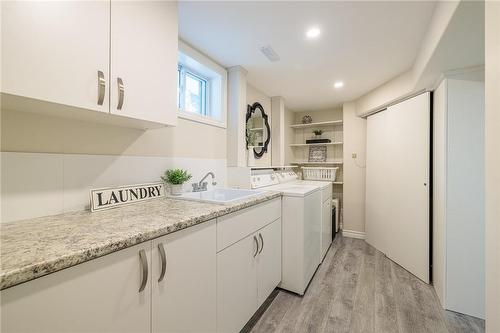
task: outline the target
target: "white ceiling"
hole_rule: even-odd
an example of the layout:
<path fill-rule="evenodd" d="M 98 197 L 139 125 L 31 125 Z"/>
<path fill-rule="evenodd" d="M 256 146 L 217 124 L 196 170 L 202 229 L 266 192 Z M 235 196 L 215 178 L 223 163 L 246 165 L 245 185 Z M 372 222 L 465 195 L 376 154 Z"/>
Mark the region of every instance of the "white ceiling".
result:
<path fill-rule="evenodd" d="M 424 1 L 410 2 L 292 2 L 179 2 L 179 37 L 226 67 L 240 65 L 248 69 L 248 83 L 270 96 L 284 96 L 287 106 L 295 111 L 325 109 L 337 106 L 343 102 L 355 99 L 410 68 L 413 64 L 434 9 L 435 2 Z M 260 51 L 260 47 L 270 44 L 282 60 L 271 63 Z M 318 25 L 322 33 L 317 40 L 308 40 L 305 35 L 307 28 Z M 345 81 L 345 87 L 334 90 L 333 83 L 338 80 Z"/>

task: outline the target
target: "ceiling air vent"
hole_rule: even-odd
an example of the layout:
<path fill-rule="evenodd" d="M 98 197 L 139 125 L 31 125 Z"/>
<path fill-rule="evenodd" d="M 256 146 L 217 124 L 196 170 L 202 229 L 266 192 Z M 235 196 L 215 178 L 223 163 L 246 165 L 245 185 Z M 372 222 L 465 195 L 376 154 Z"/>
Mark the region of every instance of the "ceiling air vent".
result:
<path fill-rule="evenodd" d="M 280 58 L 279 56 L 273 49 L 270 45 L 268 45 L 260 48 L 261 52 L 272 62 L 275 62 L 280 60 Z"/>

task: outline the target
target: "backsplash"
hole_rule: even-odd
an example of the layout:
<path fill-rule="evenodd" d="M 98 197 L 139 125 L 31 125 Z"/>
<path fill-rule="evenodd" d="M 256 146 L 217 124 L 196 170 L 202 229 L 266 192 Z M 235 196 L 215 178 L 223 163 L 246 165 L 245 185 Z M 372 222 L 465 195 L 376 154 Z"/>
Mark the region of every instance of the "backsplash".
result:
<path fill-rule="evenodd" d="M 169 168 L 185 168 L 193 175 L 192 181 L 198 181 L 206 172 L 211 171 L 215 172 L 218 186 L 224 186 L 226 182 L 226 159 L 209 159 L 143 156 L 104 155 L 68 154 L 29 153 L 1 152 L 1 222 L 8 222 L 73 211 L 89 209 L 89 189 L 94 188 L 158 181 L 165 170 Z M 185 184 L 185 190 L 190 191 L 192 186 Z"/>

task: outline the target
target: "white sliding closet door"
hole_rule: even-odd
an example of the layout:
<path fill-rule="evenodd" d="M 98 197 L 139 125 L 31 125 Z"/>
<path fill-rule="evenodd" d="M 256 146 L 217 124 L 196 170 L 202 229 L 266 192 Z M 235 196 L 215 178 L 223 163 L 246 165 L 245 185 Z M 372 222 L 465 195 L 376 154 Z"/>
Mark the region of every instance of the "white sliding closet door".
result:
<path fill-rule="evenodd" d="M 365 211 L 366 217 L 365 230 L 367 243 L 373 246 L 383 253 L 387 253 L 388 249 L 387 245 L 390 240 L 387 230 L 387 213 L 389 208 L 388 187 L 388 182 L 390 178 L 386 167 L 389 156 L 387 148 L 387 112 L 383 111 L 373 115 L 368 118 L 367 127 L 367 142 L 366 185 L 366 207 Z"/>
<path fill-rule="evenodd" d="M 389 139 L 390 155 L 387 173 L 390 175 L 389 189 L 390 207 L 389 229 L 392 236 L 388 244 L 387 256 L 394 261 L 424 281 L 429 283 L 429 185 L 430 145 L 430 100 L 429 93 L 425 93 L 388 108 L 387 135 Z"/>
<path fill-rule="evenodd" d="M 366 229 L 368 242 L 383 252 L 391 259 L 425 282 L 429 283 L 429 180 L 430 146 L 430 93 L 425 93 L 404 101 L 368 118 L 367 151 Z"/>

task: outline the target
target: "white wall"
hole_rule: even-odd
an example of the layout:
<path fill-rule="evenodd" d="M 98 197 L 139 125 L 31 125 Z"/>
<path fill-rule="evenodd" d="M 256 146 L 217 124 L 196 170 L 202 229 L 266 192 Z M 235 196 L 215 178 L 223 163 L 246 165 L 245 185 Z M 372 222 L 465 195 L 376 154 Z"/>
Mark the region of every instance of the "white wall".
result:
<path fill-rule="evenodd" d="M 273 121 L 270 125 L 271 129 L 271 140 L 270 144 L 272 145 L 271 156 L 271 165 L 276 166 L 285 165 L 285 134 L 286 130 L 285 117 L 285 107 L 284 100 L 281 96 L 276 96 L 271 98 L 272 117 Z"/>
<path fill-rule="evenodd" d="M 434 13 L 425 36 L 421 43 L 420 50 L 412 66 L 407 71 L 369 92 L 355 101 L 358 115 L 365 115 L 373 111 L 382 109 L 400 99 L 425 90 L 433 90 L 442 74 L 460 68 L 470 68 L 484 65 L 483 43 L 484 39 L 484 1 L 441 1 L 436 4 Z"/>
<path fill-rule="evenodd" d="M 141 130 L 54 117 L 44 115 L 6 110 L 1 110 L 1 152 L 26 152 L 49 153 L 86 154 L 179 157 L 212 158 L 226 158 L 226 130 L 222 128 L 199 123 L 179 118 L 177 127 L 168 127 L 143 131 Z"/>
<path fill-rule="evenodd" d="M 247 165 L 247 154 L 246 149 L 242 149 L 246 144 L 246 126 L 245 121 L 247 106 L 247 87 L 246 78 L 247 72 L 242 66 L 235 66 L 228 69 L 228 90 L 227 141 L 227 154 L 228 166 L 235 167 L 242 167 Z"/>
<path fill-rule="evenodd" d="M 8 152 L 2 152 L 0 156 L 1 160 L 1 177 L 2 181 L 1 196 L 1 221 L 6 222 L 87 209 L 89 208 L 89 193 L 91 189 L 121 185 L 154 182 L 161 181 L 160 177 L 167 168 L 183 168 L 187 170 L 193 175 L 193 179 L 183 186 L 186 191 L 192 190 L 189 183 L 199 180 L 207 171 L 213 171 L 216 175 L 216 181 L 223 186 L 226 182 L 226 159 L 168 157 L 152 156 L 110 155 L 29 153 Z"/>
<path fill-rule="evenodd" d="M 360 118 L 356 116 L 356 108 L 354 103 L 346 103 L 343 105 L 344 137 L 343 158 L 344 162 L 343 209 L 343 226 L 344 230 L 354 231 L 365 234 L 365 177 L 366 155 L 366 119 Z M 351 157 L 354 152 L 358 155 L 356 160 Z"/>
<path fill-rule="evenodd" d="M 486 87 L 485 114 L 485 164 L 486 170 L 485 174 L 486 220 L 486 332 L 493 333 L 500 332 L 500 203 L 500 111 L 500 101 L 499 97 L 500 85 L 500 2 L 486 1 L 486 52 L 485 67 L 486 71 L 485 80 Z"/>
<path fill-rule="evenodd" d="M 285 107 L 285 117 L 284 124 L 285 122 L 284 131 L 284 137 L 285 165 L 290 165 L 294 161 L 293 148 L 290 147 L 290 144 L 294 143 L 294 135 L 293 131 L 290 126 L 295 124 L 295 115 L 293 111 Z"/>
<path fill-rule="evenodd" d="M 256 102 L 259 102 L 263 107 L 265 112 L 268 116 L 268 120 L 271 128 L 272 126 L 271 98 L 251 85 L 247 84 L 247 88 L 246 95 L 247 104 L 251 105 Z M 269 142 L 267 153 L 264 154 L 260 159 L 256 159 L 255 166 L 271 166 L 272 162 L 272 144 L 273 143 Z"/>
<path fill-rule="evenodd" d="M 1 221 L 5 222 L 84 209 L 89 203 L 88 193 L 91 188 L 157 181 L 167 168 L 186 168 L 193 176 L 195 181 L 208 171 L 215 171 L 219 184 L 224 185 L 226 177 L 226 129 L 203 124 L 179 118 L 178 126 L 144 131 L 133 129 L 60 118 L 38 114 L 1 110 L 1 198 Z"/>
<path fill-rule="evenodd" d="M 447 266 L 446 282 L 447 286 L 446 298 L 447 307 L 452 310 L 472 315 L 476 317 L 484 318 L 484 189 L 484 83 L 458 80 L 448 80 L 447 151 L 446 201 L 447 207 L 447 242 L 446 246 Z"/>
<path fill-rule="evenodd" d="M 437 295 L 443 307 L 445 303 L 446 257 L 446 211 L 445 207 L 446 197 L 446 141 L 446 119 L 447 81 L 443 81 L 434 93 L 433 126 L 433 233 L 433 260 L 433 284 Z"/>
<path fill-rule="evenodd" d="M 434 233 L 433 238 L 434 262 L 433 267 L 435 288 L 442 305 L 447 309 L 477 317 L 484 318 L 484 281 L 485 277 L 484 244 L 484 82 L 446 79 L 435 92 L 434 123 L 434 168 L 433 225 Z"/>

